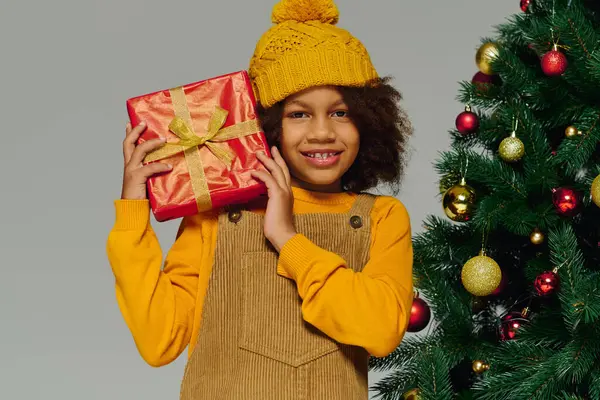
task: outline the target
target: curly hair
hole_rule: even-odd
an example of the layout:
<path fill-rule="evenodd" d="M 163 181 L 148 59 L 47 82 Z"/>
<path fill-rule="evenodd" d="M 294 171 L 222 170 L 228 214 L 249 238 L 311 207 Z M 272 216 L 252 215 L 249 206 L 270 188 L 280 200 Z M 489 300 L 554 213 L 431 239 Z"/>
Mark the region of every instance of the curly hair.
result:
<path fill-rule="evenodd" d="M 398 191 L 404 172 L 406 161 L 406 149 L 408 138 L 413 132 L 412 126 L 404 110 L 400 107 L 399 103 L 402 97 L 398 90 L 389 84 L 390 77 L 376 79 L 361 87 L 354 87 L 336 86 L 349 109 L 349 116 L 359 131 L 360 137 L 360 145 L 357 157 L 351 166 L 342 178 L 342 186 L 345 191 L 360 193 L 384 183 L 389 185 L 394 193 Z M 283 101 L 265 109 L 258 103 L 257 110 L 259 119 L 268 142 L 270 146 L 279 146 L 282 131 Z"/>

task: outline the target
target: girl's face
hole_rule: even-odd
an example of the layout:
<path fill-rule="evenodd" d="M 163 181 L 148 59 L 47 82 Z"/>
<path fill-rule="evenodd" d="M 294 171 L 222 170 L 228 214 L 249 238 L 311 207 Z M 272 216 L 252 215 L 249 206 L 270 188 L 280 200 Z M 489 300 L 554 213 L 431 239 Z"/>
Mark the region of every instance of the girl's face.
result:
<path fill-rule="evenodd" d="M 348 108 L 339 92 L 334 87 L 314 87 L 301 92 L 287 98 L 284 103 L 280 149 L 291 173 L 293 186 L 300 187 L 311 191 L 330 192 L 342 191 L 341 178 L 354 162 L 358 153 L 360 140 L 358 130 L 349 117 Z"/>

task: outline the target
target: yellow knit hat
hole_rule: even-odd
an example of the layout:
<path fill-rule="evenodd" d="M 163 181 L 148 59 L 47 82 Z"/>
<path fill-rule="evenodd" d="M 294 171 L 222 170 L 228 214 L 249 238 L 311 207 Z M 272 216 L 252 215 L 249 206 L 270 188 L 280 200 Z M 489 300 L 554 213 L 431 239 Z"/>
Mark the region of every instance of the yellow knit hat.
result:
<path fill-rule="evenodd" d="M 248 72 L 259 103 L 267 108 L 293 94 L 310 87 L 323 85 L 360 86 L 377 77 L 377 73 L 363 44 L 347 31 L 335 26 L 339 18 L 339 12 L 333 0 L 282 0 L 272 9 L 272 21 L 275 25 L 268 30 L 257 43 L 254 54 L 251 59 Z"/>

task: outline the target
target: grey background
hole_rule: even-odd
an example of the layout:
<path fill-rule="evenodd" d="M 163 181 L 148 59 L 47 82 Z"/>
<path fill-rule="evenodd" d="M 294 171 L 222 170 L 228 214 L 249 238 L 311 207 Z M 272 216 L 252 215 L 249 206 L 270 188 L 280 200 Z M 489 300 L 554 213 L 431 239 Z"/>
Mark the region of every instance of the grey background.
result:
<path fill-rule="evenodd" d="M 129 97 L 246 68 L 259 36 L 270 26 L 270 12 L 275 0 L 167 1 L 118 0 L 95 1 L 69 0 L 36 1 L 3 1 L 0 7 L 0 91 L 0 176 L 0 254 L 3 266 L 0 281 L 0 398 L 4 400 L 62 399 L 160 400 L 177 398 L 186 354 L 170 365 L 156 370 L 142 362 L 118 309 L 114 292 L 114 280 L 105 253 L 105 241 L 114 219 L 113 200 L 120 195 L 122 167 L 121 143 L 127 118 L 124 101 Z M 470 79 L 475 72 L 474 55 L 480 37 L 492 33 L 492 25 L 503 21 L 510 13 L 519 13 L 519 0 L 446 0 L 424 1 L 377 0 L 338 0 L 341 24 L 365 43 L 381 75 L 394 75 L 417 133 L 411 141 L 412 157 L 400 198 L 410 211 L 414 233 L 421 231 L 421 222 L 428 213 L 441 214 L 435 174 L 431 165 L 438 153 L 449 145 L 447 132 L 463 106 L 454 101 L 460 79 Z M 178 222 L 154 224 L 165 252 L 173 242 Z M 372 383 L 381 376 L 372 374 Z"/>

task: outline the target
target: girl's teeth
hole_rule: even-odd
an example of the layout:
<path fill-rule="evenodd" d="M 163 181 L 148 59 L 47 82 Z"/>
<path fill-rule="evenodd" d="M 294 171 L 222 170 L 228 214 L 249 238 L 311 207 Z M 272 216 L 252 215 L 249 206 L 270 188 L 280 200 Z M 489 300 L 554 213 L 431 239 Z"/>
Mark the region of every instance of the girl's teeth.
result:
<path fill-rule="evenodd" d="M 309 157 L 316 158 L 327 158 L 334 155 L 334 153 L 314 153 L 312 154 L 308 154 Z"/>

